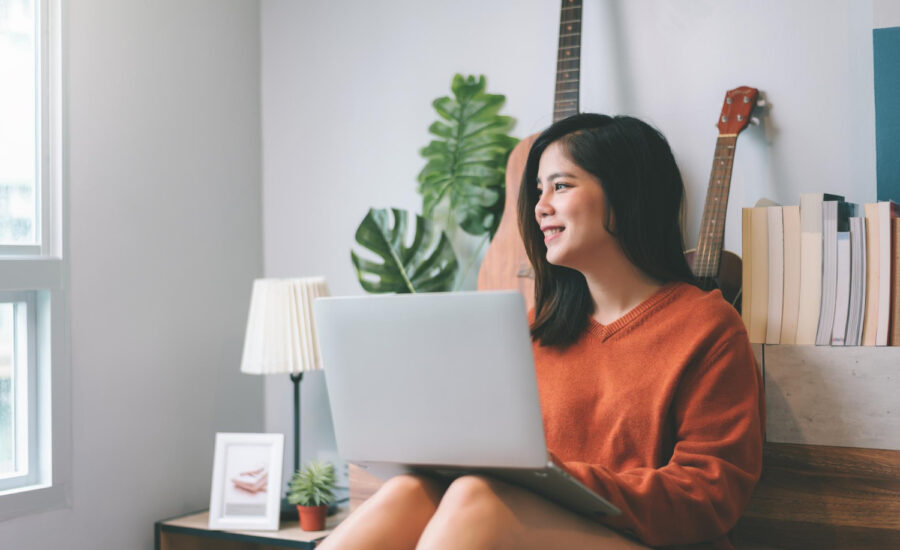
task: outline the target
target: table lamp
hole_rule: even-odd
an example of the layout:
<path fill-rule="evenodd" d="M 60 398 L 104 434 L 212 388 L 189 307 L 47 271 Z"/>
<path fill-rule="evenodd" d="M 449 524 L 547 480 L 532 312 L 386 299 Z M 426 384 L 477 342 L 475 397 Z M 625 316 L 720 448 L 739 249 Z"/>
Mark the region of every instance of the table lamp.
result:
<path fill-rule="evenodd" d="M 294 471 L 300 468 L 300 383 L 304 372 L 323 369 L 321 361 L 313 313 L 313 302 L 315 298 L 329 295 L 324 276 L 286 279 L 258 279 L 254 281 L 241 366 L 241 372 L 252 374 L 289 374 L 294 386 Z"/>

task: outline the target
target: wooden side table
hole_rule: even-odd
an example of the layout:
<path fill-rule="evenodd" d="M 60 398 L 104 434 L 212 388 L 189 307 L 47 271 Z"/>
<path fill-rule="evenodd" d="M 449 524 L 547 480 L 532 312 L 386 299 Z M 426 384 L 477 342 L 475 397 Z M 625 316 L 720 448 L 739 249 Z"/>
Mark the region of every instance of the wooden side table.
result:
<path fill-rule="evenodd" d="M 156 522 L 155 527 L 155 550 L 269 550 L 285 548 L 313 549 L 323 539 L 350 513 L 346 506 L 336 514 L 326 519 L 326 530 L 310 532 L 301 530 L 297 521 L 282 521 L 279 531 L 210 530 L 208 526 L 209 516 L 208 511 L 201 512 Z"/>

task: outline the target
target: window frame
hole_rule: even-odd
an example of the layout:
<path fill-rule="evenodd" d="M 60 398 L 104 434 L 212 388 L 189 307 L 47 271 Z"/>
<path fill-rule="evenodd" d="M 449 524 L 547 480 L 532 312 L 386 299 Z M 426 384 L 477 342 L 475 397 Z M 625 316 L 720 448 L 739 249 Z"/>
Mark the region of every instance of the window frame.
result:
<path fill-rule="evenodd" d="M 14 344 L 13 387 L 14 395 L 14 431 L 13 438 L 16 449 L 16 463 L 28 463 L 25 472 L 17 475 L 0 476 L 0 492 L 8 490 L 37 484 L 40 480 L 40 446 L 38 418 L 38 405 L 36 347 L 36 301 L 34 292 L 19 292 L 0 291 L 0 304 L 13 304 Z M 28 445 L 23 445 L 23 431 Z"/>
<path fill-rule="evenodd" d="M 35 27 L 41 35 L 36 38 L 36 119 L 40 121 L 35 128 L 39 132 L 35 187 L 37 206 L 36 245 L 0 245 L 0 299 L 15 295 L 30 296 L 33 327 L 31 338 L 30 368 L 35 398 L 29 402 L 32 426 L 36 433 L 28 442 L 40 447 L 40 452 L 29 454 L 38 461 L 28 472 L 37 478 L 18 487 L 0 490 L 0 522 L 16 517 L 71 505 L 72 435 L 71 410 L 71 374 L 68 340 L 68 249 L 65 185 L 67 144 L 64 129 L 65 84 L 62 69 L 66 61 L 63 48 L 65 13 L 63 0 L 36 0 L 38 22 Z"/>

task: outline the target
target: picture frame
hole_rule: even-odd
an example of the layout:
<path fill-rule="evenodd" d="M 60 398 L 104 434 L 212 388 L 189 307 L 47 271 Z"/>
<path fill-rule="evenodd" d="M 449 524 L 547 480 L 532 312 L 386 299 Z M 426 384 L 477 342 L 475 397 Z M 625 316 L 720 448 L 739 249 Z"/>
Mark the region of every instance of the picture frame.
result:
<path fill-rule="evenodd" d="M 284 434 L 258 433 L 217 433 L 216 437 L 209 514 L 209 528 L 219 530 L 233 529 L 250 530 L 279 530 L 280 496 Z"/>

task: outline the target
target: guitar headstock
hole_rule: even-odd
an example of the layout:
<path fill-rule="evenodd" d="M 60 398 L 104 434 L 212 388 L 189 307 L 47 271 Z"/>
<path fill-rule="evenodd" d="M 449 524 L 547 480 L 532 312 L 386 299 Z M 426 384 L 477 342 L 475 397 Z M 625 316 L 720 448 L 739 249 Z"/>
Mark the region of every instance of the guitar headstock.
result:
<path fill-rule="evenodd" d="M 727 91 L 717 126 L 720 135 L 737 135 L 751 123 L 751 113 L 758 107 L 759 91 L 754 88 L 744 86 Z"/>

